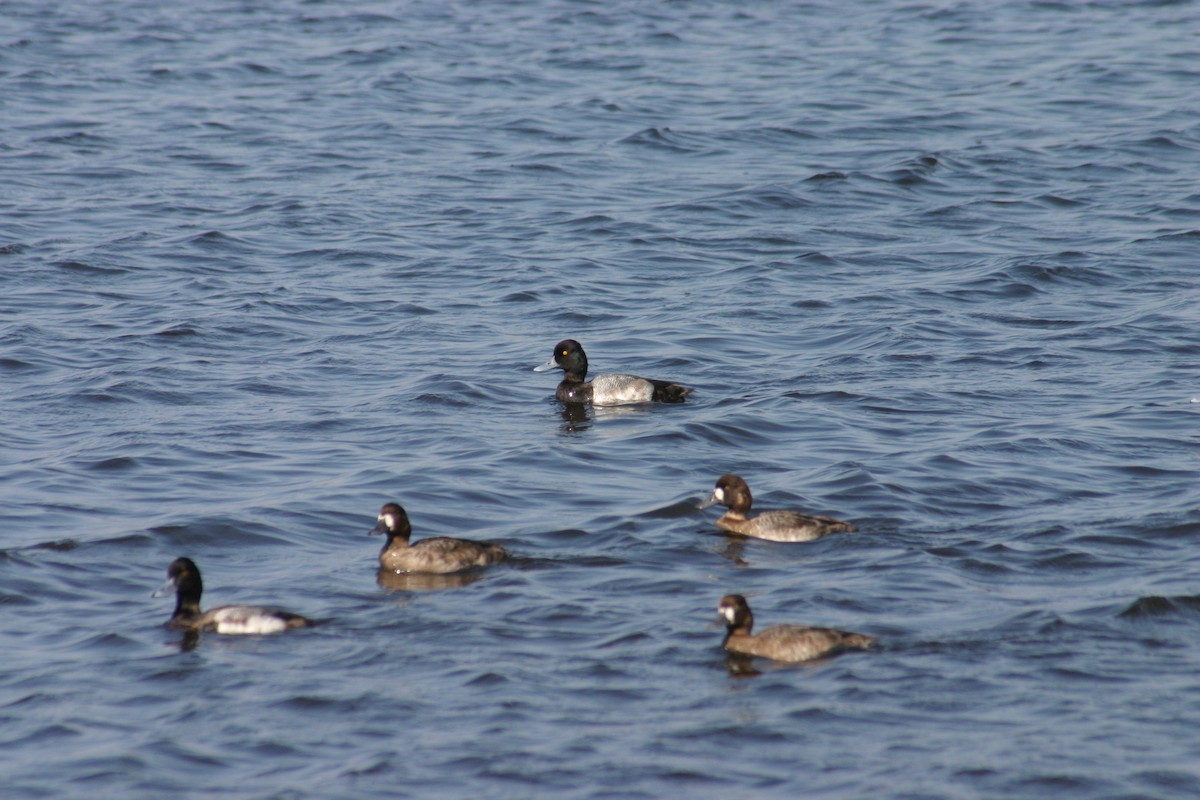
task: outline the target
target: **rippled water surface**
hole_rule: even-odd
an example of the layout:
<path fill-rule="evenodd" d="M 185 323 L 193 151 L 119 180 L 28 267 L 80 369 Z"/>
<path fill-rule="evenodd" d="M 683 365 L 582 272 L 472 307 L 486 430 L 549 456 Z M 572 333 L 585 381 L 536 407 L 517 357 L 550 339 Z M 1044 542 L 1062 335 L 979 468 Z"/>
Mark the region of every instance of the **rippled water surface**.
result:
<path fill-rule="evenodd" d="M 664 3 L 17 2 L 0 5 L 0 767 L 4 798 L 687 797 L 1194 797 L 1200 794 L 1200 509 L 1200 291 L 1200 80 L 1196 2 Z M 808 621 L 877 635 L 880 648 L 798 667 L 726 664 L 714 607 L 726 592 L 747 594 L 761 624 Z M 407 507 L 418 535 L 451 534 L 502 542 L 515 560 L 458 581 L 376 580 L 375 513 L 389 499 Z M 207 604 L 266 601 L 322 620 L 320 627 L 273 637 L 182 637 L 163 628 L 172 603 L 149 597 L 175 556 L 190 555 L 205 573 Z M 556 376 L 531 372 L 567 336 L 583 341 L 595 370 L 634 371 L 696 387 L 684 406 L 567 410 L 552 400 Z M 796 507 L 853 520 L 859 531 L 801 545 L 726 538 L 696 505 L 723 472 L 743 474 L 761 507 Z"/>

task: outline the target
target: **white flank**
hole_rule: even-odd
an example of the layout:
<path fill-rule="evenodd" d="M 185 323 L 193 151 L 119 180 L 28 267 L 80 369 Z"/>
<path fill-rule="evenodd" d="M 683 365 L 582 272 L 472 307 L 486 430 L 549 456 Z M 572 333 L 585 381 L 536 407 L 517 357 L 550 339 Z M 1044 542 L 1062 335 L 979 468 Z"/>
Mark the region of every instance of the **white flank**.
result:
<path fill-rule="evenodd" d="M 252 635 L 276 633 L 287 630 L 287 624 L 285 620 L 271 615 L 259 609 L 234 607 L 236 608 L 220 609 L 214 616 L 215 629 L 219 634 L 236 635 Z"/>
<path fill-rule="evenodd" d="M 592 401 L 594 405 L 616 405 L 651 402 L 654 386 L 644 379 L 635 376 L 613 374 L 599 376 L 592 381 Z"/>

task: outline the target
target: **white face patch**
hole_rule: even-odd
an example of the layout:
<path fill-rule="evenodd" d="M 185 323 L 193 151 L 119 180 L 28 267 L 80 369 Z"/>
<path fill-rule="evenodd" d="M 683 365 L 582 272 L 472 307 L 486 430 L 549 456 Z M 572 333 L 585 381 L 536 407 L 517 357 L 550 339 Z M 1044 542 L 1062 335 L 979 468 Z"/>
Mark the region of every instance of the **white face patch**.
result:
<path fill-rule="evenodd" d="M 720 615 L 725 619 L 727 623 L 732 624 L 734 623 L 735 615 L 735 609 L 731 606 L 723 606 L 719 608 Z"/>
<path fill-rule="evenodd" d="M 378 519 L 378 521 L 384 522 L 389 530 L 395 527 L 395 516 L 392 514 L 382 514 Z"/>
<path fill-rule="evenodd" d="M 718 485 L 713 491 L 713 497 L 719 502 L 723 503 L 725 498 L 724 490 Z"/>

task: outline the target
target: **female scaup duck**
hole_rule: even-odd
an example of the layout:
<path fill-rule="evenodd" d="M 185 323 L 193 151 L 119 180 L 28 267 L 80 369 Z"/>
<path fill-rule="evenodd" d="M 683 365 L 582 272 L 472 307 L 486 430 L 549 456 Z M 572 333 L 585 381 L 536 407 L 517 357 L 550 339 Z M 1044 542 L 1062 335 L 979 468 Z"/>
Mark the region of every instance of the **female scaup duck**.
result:
<path fill-rule="evenodd" d="M 777 510 L 765 511 L 751 518 L 746 517 L 753 501 L 748 485 L 740 476 L 727 474 L 719 478 L 710 498 L 701 504 L 700 508 L 707 508 L 718 503 L 726 506 L 730 509 L 715 522 L 720 529 L 746 536 L 781 542 L 796 542 L 813 540 L 834 532 L 849 532 L 855 530 L 851 524 L 825 516 L 812 515 L 790 510 Z"/>
<path fill-rule="evenodd" d="M 726 651 L 747 655 L 760 656 L 780 661 L 793 662 L 805 661 L 836 653 L 848 649 L 868 649 L 875 641 L 875 637 L 832 629 L 789 624 L 773 626 L 756 635 L 752 634 L 753 615 L 743 595 L 732 594 L 721 598 L 718 610 L 728 629 L 722 645 Z"/>
<path fill-rule="evenodd" d="M 378 559 L 382 567 L 397 573 L 450 573 L 500 562 L 509 556 L 502 546 L 447 537 L 431 537 L 410 545 L 411 525 L 404 509 L 396 503 L 387 503 L 381 509 L 376 527 L 369 534 L 387 533 L 387 539 Z"/>
<path fill-rule="evenodd" d="M 303 616 L 280 610 L 256 606 L 231 605 L 218 607 L 202 612 L 199 606 L 203 585 L 199 569 L 190 558 L 182 557 L 173 560 L 168 569 L 168 580 L 153 596 L 160 596 L 174 589 L 177 600 L 175 610 L 168 623 L 169 627 L 193 632 L 210 630 L 222 634 L 265 634 L 281 632 L 289 629 L 311 626 L 313 622 Z"/>
<path fill-rule="evenodd" d="M 556 398 L 563 403 L 579 403 L 590 402 L 594 405 L 618 405 L 653 402 L 680 403 L 692 390 L 674 383 L 622 374 L 605 374 L 585 382 L 588 366 L 587 358 L 581 345 L 576 340 L 568 339 L 557 344 L 552 359 L 533 370 L 541 373 L 556 368 L 564 370 L 565 374 L 556 391 Z"/>

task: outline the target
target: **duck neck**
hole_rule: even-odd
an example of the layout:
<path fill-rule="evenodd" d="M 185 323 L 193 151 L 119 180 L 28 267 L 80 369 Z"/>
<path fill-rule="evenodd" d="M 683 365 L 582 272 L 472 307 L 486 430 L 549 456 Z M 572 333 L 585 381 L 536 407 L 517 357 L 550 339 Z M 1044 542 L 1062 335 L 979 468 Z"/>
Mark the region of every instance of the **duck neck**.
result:
<path fill-rule="evenodd" d="M 747 610 L 744 615 L 740 616 L 735 622 L 731 623 L 727 626 L 726 643 L 732 636 L 750 636 L 754 620 L 752 613 Z"/>
<path fill-rule="evenodd" d="M 727 631 L 722 644 L 722 647 L 727 649 L 730 642 L 736 638 L 749 638 L 750 636 L 749 631 L 735 628 L 730 626 Z"/>
<path fill-rule="evenodd" d="M 177 595 L 176 607 L 172 617 L 173 620 L 194 618 L 200 615 L 200 609 L 199 596 L 186 596 L 181 593 Z"/>
<path fill-rule="evenodd" d="M 588 370 L 588 364 L 586 356 L 581 351 L 576 353 L 574 358 L 567 361 L 567 365 L 563 365 L 564 375 L 564 382 L 575 384 L 581 384 L 585 381 Z"/>
<path fill-rule="evenodd" d="M 401 529 L 388 531 L 386 540 L 383 549 L 385 552 L 392 549 L 404 549 L 409 547 L 411 534 L 411 527 L 406 527 Z"/>

